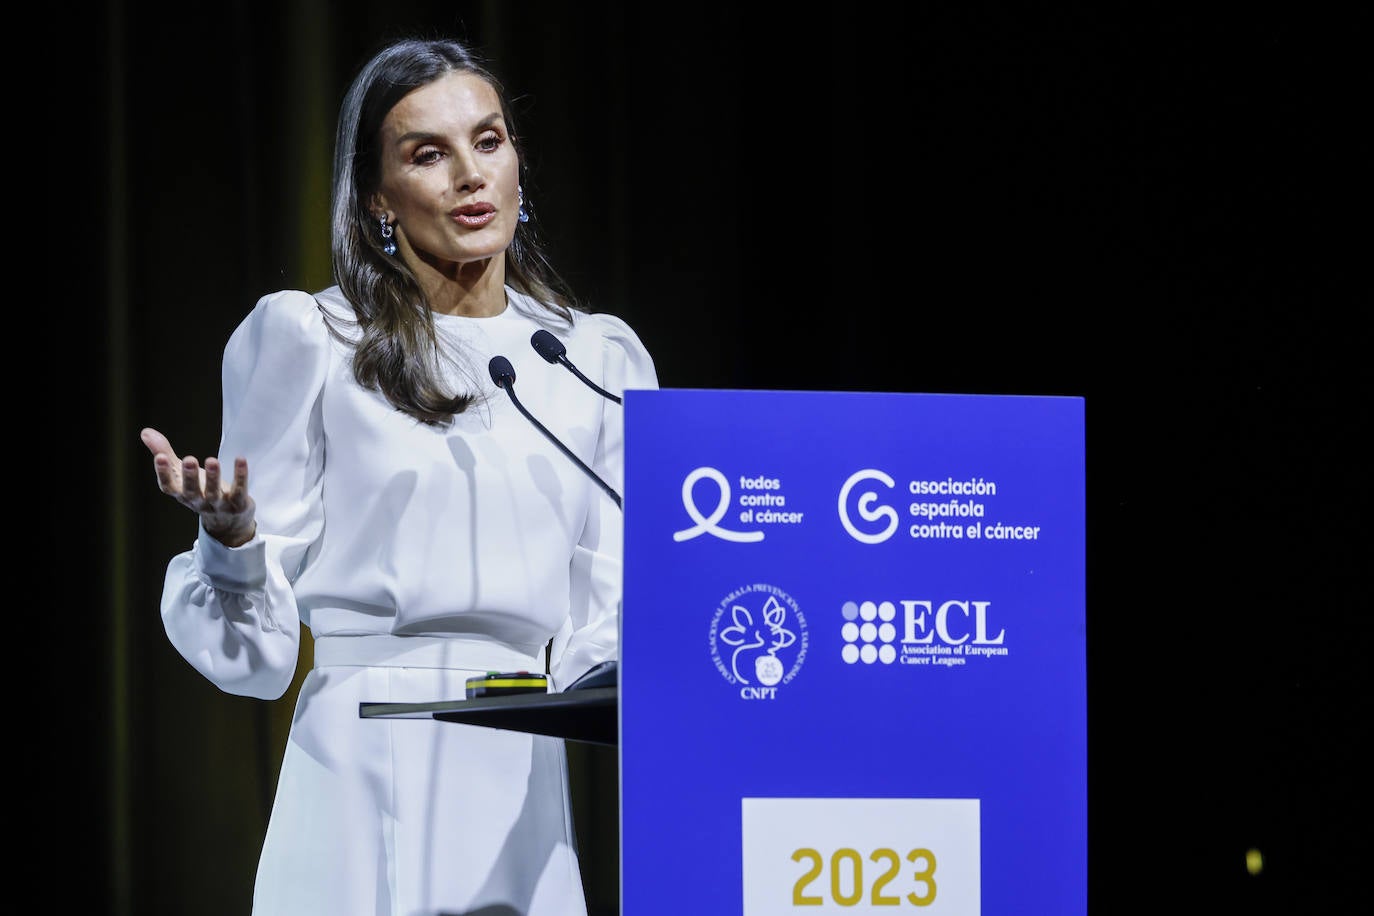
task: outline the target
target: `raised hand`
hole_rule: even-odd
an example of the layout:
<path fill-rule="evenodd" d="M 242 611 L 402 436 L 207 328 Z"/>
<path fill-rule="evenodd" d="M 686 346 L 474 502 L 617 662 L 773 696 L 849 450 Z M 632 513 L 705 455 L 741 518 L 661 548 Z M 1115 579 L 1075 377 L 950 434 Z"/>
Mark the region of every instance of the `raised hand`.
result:
<path fill-rule="evenodd" d="M 154 428 L 144 428 L 140 433 L 141 440 L 153 455 L 154 469 L 160 490 L 199 515 L 207 533 L 227 546 L 236 547 L 248 542 L 256 532 L 255 504 L 248 491 L 248 468 L 246 458 L 239 457 L 235 459 L 233 479 L 226 486 L 221 480 L 221 465 L 217 457 L 206 457 L 203 468 L 193 455 L 178 459 L 167 438 Z"/>

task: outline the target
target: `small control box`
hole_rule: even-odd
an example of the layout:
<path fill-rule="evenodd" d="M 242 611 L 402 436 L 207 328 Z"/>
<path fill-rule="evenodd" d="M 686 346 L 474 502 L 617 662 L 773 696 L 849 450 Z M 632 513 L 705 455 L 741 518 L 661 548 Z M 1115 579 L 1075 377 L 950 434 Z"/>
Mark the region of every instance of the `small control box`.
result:
<path fill-rule="evenodd" d="M 548 684 L 546 675 L 533 673 L 525 671 L 511 672 L 490 671 L 484 675 L 469 677 L 466 681 L 466 698 L 471 699 L 534 693 L 548 693 Z"/>

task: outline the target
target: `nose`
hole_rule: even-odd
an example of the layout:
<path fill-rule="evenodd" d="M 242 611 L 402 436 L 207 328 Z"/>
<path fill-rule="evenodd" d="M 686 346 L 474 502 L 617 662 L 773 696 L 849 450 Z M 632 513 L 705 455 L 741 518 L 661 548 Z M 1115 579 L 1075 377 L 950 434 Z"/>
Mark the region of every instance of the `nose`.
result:
<path fill-rule="evenodd" d="M 476 159 L 470 151 L 465 154 L 457 154 L 452 158 L 453 180 L 455 188 L 464 192 L 470 192 L 485 186 L 485 178 L 479 167 Z"/>

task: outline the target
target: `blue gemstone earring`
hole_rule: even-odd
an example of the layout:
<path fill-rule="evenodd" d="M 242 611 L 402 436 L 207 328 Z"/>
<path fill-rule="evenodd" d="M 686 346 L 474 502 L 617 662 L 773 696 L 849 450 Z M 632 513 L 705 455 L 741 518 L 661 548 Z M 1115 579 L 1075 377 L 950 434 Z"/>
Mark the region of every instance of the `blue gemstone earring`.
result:
<path fill-rule="evenodd" d="M 396 244 L 392 239 L 394 233 L 394 229 L 387 221 L 384 215 L 379 218 L 381 236 L 383 239 L 383 251 L 389 256 L 394 256 L 397 250 Z"/>
<path fill-rule="evenodd" d="M 530 218 L 529 214 L 524 205 L 523 188 L 519 184 L 517 188 L 519 199 L 518 221 L 522 223 L 528 222 Z"/>

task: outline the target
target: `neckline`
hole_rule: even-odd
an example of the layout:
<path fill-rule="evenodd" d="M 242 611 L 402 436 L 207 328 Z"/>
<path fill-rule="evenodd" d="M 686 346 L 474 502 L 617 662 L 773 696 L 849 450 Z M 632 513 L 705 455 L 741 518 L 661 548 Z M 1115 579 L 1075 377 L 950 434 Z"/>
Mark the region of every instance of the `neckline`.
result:
<path fill-rule="evenodd" d="M 498 321 L 512 315 L 515 311 L 513 299 L 515 294 L 510 288 L 506 286 L 505 306 L 501 311 L 493 315 L 477 316 L 458 314 L 441 313 L 431 309 L 430 312 L 436 322 L 472 322 L 477 323 Z"/>
<path fill-rule="evenodd" d="M 493 315 L 477 316 L 443 313 L 431 310 L 431 314 L 436 322 L 484 322 L 497 321 L 509 315 L 512 311 L 511 303 L 507 300 L 505 308 L 500 312 Z"/>

